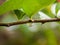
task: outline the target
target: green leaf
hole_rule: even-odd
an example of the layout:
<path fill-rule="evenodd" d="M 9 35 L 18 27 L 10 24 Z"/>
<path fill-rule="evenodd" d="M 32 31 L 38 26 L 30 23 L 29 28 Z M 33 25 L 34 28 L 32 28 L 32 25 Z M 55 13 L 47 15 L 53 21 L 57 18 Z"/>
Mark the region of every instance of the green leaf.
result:
<path fill-rule="evenodd" d="M 56 6 L 56 15 L 60 9 L 60 2 L 58 2 Z"/>
<path fill-rule="evenodd" d="M 16 15 L 18 19 L 24 18 L 22 17 L 26 14 L 22 11 L 20 10 L 14 10 L 14 12 Z"/>
<path fill-rule="evenodd" d="M 50 17 L 53 18 L 55 17 L 53 13 L 51 11 L 51 6 L 48 6 L 48 7 L 41 10 L 41 11 Z"/>
<path fill-rule="evenodd" d="M 0 6 L 0 15 L 12 10 L 16 9 L 21 8 L 23 0 L 8 0 L 8 1 L 1 5 Z"/>
<path fill-rule="evenodd" d="M 56 1 L 54 0 L 24 0 L 23 6 L 22 7 L 23 9 L 30 18 L 31 18 L 32 14 L 33 15 L 43 8 L 44 8 L 49 5 L 53 3 L 54 2 Z"/>

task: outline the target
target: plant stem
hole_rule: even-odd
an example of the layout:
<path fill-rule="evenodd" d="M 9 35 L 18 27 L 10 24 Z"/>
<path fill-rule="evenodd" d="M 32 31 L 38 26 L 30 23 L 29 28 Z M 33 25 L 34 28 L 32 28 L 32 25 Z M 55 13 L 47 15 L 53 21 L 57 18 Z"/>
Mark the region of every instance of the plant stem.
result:
<path fill-rule="evenodd" d="M 15 22 L 5 23 L 0 22 L 0 26 L 5 26 L 9 27 L 10 26 L 22 24 L 31 23 L 41 23 L 52 22 L 56 22 L 60 21 L 60 18 L 51 18 L 53 19 L 49 19 L 37 20 L 31 20 L 19 21 Z"/>

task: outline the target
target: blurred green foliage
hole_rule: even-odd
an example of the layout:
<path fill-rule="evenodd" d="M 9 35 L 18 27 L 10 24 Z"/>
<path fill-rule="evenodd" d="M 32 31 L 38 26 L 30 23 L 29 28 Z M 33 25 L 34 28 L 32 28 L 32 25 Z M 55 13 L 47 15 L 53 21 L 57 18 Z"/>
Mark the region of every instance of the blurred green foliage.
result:
<path fill-rule="evenodd" d="M 59 28 L 60 25 L 58 23 L 55 23 L 55 22 L 45 23 L 45 24 L 41 24 L 41 23 L 33 23 L 32 26 L 29 26 L 28 24 L 22 24 L 23 25 L 11 26 L 11 27 L 0 27 L 1 30 L 5 30 L 8 31 L 8 34 L 9 36 L 8 36 L 9 37 L 8 40 L 5 40 L 8 41 L 5 43 L 6 45 L 58 45 L 59 42 L 58 42 L 58 39 L 59 39 L 58 37 L 60 36 L 57 36 L 58 33 L 59 33 L 60 28 Z M 14 21 L 17 21 L 16 16 L 11 15 L 14 13 L 10 14 L 10 15 L 6 14 L 7 16 L 5 16 L 2 18 L 2 22 L 14 22 Z M 25 20 L 27 18 L 28 19 L 26 16 L 25 17 L 23 17 L 23 19 L 20 20 Z M 52 26 L 52 23 L 53 25 L 57 24 L 57 26 Z M 7 17 L 9 17 L 7 18 Z M 25 17 L 26 17 L 26 18 Z M 3 31 L 2 31 L 3 32 Z M 58 32 L 57 31 L 58 31 Z M 57 34 L 56 33 L 57 33 Z"/>
<path fill-rule="evenodd" d="M 0 26 L 0 45 L 60 45 L 60 24 L 56 22 L 52 22 L 43 24 L 39 23 L 31 23 L 19 25 L 8 27 L 4 27 Z M 53 13 L 51 11 L 51 7 L 49 6 L 45 8 L 44 7 L 48 5 L 53 2 L 55 1 L 53 0 L 47 0 L 49 1 L 45 0 L 36 0 L 34 1 L 30 0 L 26 1 L 24 0 L 23 7 L 22 6 L 23 10 L 21 11 L 24 11 L 19 13 L 20 9 L 19 10 L 17 9 L 16 8 L 20 8 L 20 6 L 17 6 L 21 3 L 19 1 L 16 0 L 15 1 L 16 3 L 11 3 L 15 0 L 13 0 L 9 0 L 9 1 L 4 3 L 4 4 L 0 6 L 0 14 L 2 14 L 6 12 L 7 12 L 6 14 L 0 16 L 1 17 L 2 16 L 2 18 L 0 18 L 0 22 L 13 22 L 18 21 L 17 17 L 21 20 L 26 20 L 31 19 L 29 17 L 33 16 L 32 17 L 32 19 L 39 19 L 37 20 L 41 19 L 41 15 L 37 13 L 36 13 L 40 8 L 44 8 L 45 9 L 40 10 L 47 15 L 52 18 L 53 17 L 55 17 Z M 14 13 L 12 12 L 14 12 L 14 9 L 16 9 L 15 11 L 18 11 Z M 59 10 L 60 9 L 58 5 L 57 9 Z M 16 4 L 14 6 L 11 4 Z M 32 16 L 32 14 L 36 14 L 34 15 Z M 10 8 L 5 7 L 7 6 Z M 22 14 L 27 13 L 24 15 Z M 41 1 L 41 3 L 38 2 Z M 10 12 L 8 12 L 6 11 L 10 11 Z M 16 2 L 18 2 L 20 3 L 18 3 Z M 8 6 L 7 4 L 8 2 Z M 37 9 L 36 7 L 37 5 Z M 9 10 L 13 10 L 11 11 Z M 42 4 L 44 5 L 41 5 Z M 18 7 L 15 7 L 16 6 Z"/>

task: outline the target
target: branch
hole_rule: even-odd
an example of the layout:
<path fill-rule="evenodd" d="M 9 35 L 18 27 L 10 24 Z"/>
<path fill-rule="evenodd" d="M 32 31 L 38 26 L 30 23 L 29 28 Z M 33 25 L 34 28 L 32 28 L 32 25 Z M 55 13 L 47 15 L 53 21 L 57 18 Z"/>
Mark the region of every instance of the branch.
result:
<path fill-rule="evenodd" d="M 39 20 L 32 20 L 20 21 L 8 23 L 0 23 L 0 26 L 7 26 L 7 27 L 16 25 L 29 23 L 41 23 L 52 22 L 56 22 L 60 21 L 60 18 L 51 18 L 53 19 L 49 19 Z"/>

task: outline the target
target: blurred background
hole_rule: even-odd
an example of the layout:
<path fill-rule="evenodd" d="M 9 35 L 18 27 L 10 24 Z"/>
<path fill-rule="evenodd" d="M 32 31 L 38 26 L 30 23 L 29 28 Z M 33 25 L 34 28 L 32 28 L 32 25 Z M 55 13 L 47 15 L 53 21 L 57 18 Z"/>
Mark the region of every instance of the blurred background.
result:
<path fill-rule="evenodd" d="M 0 45 L 60 45 L 60 22 L 48 22 L 43 24 L 41 23 L 30 23 L 18 25 L 15 25 L 10 27 L 0 26 Z M 18 21 L 18 20 L 15 14 L 14 13 L 13 14 L 11 10 L 10 12 L 8 12 L 0 16 L 0 22 L 5 22 L 5 23 Z M 44 19 L 50 19 L 52 18 L 48 16 L 41 11 L 40 11 L 32 17 L 34 18 L 32 19 L 39 19 L 37 20 Z M 55 12 L 56 3 L 51 6 L 51 11 L 54 16 L 56 15 Z M 19 20 L 28 20 L 29 19 L 28 16 L 25 15 L 22 19 Z M 6 1 L 4 0 L 0 0 L 0 4 L 1 4 Z M 60 12 L 60 10 L 57 15 L 58 18 L 60 15 L 59 16 Z M 37 17 L 37 15 L 38 15 L 38 16 Z"/>

